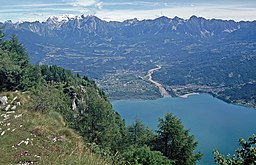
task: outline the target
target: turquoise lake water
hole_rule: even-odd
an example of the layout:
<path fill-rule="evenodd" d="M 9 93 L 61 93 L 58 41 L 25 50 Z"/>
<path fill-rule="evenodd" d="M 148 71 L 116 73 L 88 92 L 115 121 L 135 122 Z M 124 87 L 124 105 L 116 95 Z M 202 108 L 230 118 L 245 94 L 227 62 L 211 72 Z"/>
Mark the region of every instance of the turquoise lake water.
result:
<path fill-rule="evenodd" d="M 155 100 L 124 100 L 112 101 L 114 109 L 125 119 L 127 124 L 131 124 L 136 119 L 142 120 L 145 125 L 155 130 L 157 129 L 158 118 L 163 117 L 166 113 L 170 112 L 181 119 L 186 129 L 190 129 L 190 134 L 193 134 L 198 142 L 197 150 L 201 151 L 204 155 L 202 159 L 198 164 L 207 165 L 214 164 L 213 157 L 213 149 L 218 148 L 220 152 L 225 154 L 229 153 L 233 154 L 235 150 L 239 147 L 238 141 L 241 137 L 246 139 L 253 134 L 256 134 L 256 110 L 251 108 L 244 107 L 230 104 L 224 102 L 207 94 L 201 94 L 199 95 L 193 95 L 186 99 L 182 98 L 176 98 L 166 97 Z"/>

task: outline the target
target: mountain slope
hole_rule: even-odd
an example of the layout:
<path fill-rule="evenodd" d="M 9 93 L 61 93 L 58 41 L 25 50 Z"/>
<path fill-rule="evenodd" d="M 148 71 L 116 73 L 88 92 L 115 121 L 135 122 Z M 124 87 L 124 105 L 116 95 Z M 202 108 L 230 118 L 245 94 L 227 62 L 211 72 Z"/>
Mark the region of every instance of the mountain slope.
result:
<path fill-rule="evenodd" d="M 4 23 L 7 34 L 15 33 L 20 37 L 30 54 L 33 63 L 55 65 L 62 66 L 71 70 L 76 73 L 85 74 L 96 80 L 110 98 L 118 99 L 125 98 L 156 98 L 160 96 L 156 88 L 150 82 L 143 80 L 148 71 L 157 65 L 161 65 L 162 69 L 152 76 L 161 83 L 173 93 L 177 95 L 191 91 L 206 92 L 216 95 L 220 92 L 224 92 L 229 89 L 237 88 L 241 85 L 255 83 L 256 72 L 253 72 L 256 62 L 256 56 L 255 52 L 256 46 L 256 21 L 248 22 L 243 21 L 237 22 L 230 20 L 220 20 L 214 19 L 208 20 L 204 18 L 193 16 L 189 19 L 160 17 L 153 20 L 141 20 L 133 19 L 120 22 L 111 21 L 109 22 L 102 20 L 94 16 L 60 17 L 50 17 L 46 22 L 30 22 L 16 23 L 8 22 Z"/>
<path fill-rule="evenodd" d="M 33 111 L 29 108 L 32 101 L 29 93 L 13 92 L 0 92 L 1 99 L 5 95 L 9 101 L 9 104 L 3 105 L 1 103 L 0 120 L 0 146 L 1 144 L 0 153 L 1 157 L 0 164 L 32 164 L 36 163 L 43 164 L 86 164 L 90 165 L 97 164 L 109 164 L 107 162 L 93 154 L 86 148 L 81 137 L 71 129 L 67 127 L 61 114 L 55 111 L 50 111 L 49 113 L 45 114 Z M 7 105 L 11 105 L 10 109 L 6 110 Z"/>

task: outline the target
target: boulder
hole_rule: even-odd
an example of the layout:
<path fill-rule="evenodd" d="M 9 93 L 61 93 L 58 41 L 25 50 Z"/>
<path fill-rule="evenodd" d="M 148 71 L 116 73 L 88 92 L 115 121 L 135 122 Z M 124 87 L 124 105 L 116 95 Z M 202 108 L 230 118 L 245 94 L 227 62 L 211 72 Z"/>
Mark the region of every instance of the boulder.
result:
<path fill-rule="evenodd" d="M 15 105 L 10 109 L 12 110 L 16 110 L 17 107 Z"/>
<path fill-rule="evenodd" d="M 8 103 L 8 99 L 7 96 L 2 96 L 4 97 L 0 97 L 0 103 L 4 105 L 6 105 Z"/>
<path fill-rule="evenodd" d="M 7 105 L 5 109 L 5 111 L 8 111 L 11 107 L 11 105 Z"/>
<path fill-rule="evenodd" d="M 76 99 L 74 98 L 72 102 L 72 109 L 73 111 L 76 110 L 77 106 L 76 103 Z"/>

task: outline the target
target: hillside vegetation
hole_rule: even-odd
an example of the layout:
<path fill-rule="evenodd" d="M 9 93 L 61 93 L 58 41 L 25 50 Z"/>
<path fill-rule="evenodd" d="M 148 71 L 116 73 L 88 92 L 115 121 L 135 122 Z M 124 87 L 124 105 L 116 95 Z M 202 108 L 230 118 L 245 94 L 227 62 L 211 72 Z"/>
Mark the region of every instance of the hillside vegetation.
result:
<path fill-rule="evenodd" d="M 82 137 L 77 134 L 74 130 L 68 128 L 61 114 L 55 111 L 49 111 L 46 115 L 39 112 L 29 110 L 30 103 L 31 99 L 28 93 L 16 92 L 1 92 L 0 96 L 7 96 L 12 109 L 14 110 L 3 111 L 3 106 L 1 106 L 2 110 L 0 113 L 0 130 L 1 134 L 0 139 L 0 156 L 1 154 L 0 164 L 15 164 L 19 163 L 21 164 L 26 163 L 31 164 L 35 163 L 42 164 L 64 164 L 68 165 L 73 164 L 83 164 L 94 165 L 111 164 L 92 153 L 84 144 Z M 13 109 L 16 105 L 17 109 Z"/>
<path fill-rule="evenodd" d="M 0 78 L 1 118 L 0 155 L 4 157 L 1 159 L 1 163 L 7 164 L 12 163 L 26 163 L 37 162 L 40 164 L 153 164 L 180 164 L 189 165 L 194 164 L 202 155 L 194 152 L 197 145 L 193 136 L 189 135 L 189 131 L 185 130 L 180 120 L 170 114 L 159 120 L 159 130 L 155 133 L 137 120 L 132 126 L 125 126 L 125 122 L 121 119 L 120 115 L 113 110 L 111 105 L 103 91 L 96 86 L 95 82 L 90 80 L 86 76 L 82 77 L 78 74 L 74 75 L 69 71 L 57 66 L 37 65 L 31 65 L 25 50 L 15 35 L 8 40 L 3 40 L 3 36 L 1 32 L 0 39 Z"/>

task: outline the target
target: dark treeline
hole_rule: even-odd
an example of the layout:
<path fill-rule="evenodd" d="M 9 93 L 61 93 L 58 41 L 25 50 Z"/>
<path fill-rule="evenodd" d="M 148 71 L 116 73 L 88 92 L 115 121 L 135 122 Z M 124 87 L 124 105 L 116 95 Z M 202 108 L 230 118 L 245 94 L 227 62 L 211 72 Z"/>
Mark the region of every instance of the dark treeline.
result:
<path fill-rule="evenodd" d="M 46 114 L 53 111 L 61 113 L 69 127 L 74 129 L 83 137 L 85 142 L 90 149 L 95 152 L 112 159 L 114 164 L 153 164 L 157 165 L 162 164 L 178 164 L 189 165 L 193 164 L 202 157 L 200 153 L 195 153 L 195 149 L 197 145 L 193 136 L 189 135 L 189 131 L 185 130 L 180 120 L 171 114 L 168 114 L 159 120 L 158 130 L 154 132 L 139 121 L 135 121 L 132 125 L 126 126 L 120 115 L 113 110 L 112 106 L 105 96 L 104 92 L 97 87 L 94 81 L 89 80 L 87 77 L 73 74 L 69 71 L 57 66 L 37 65 L 30 64 L 28 56 L 22 45 L 19 41 L 16 36 L 12 36 L 9 40 L 4 40 L 4 35 L 0 31 L 0 91 L 13 91 L 17 90 L 29 93 L 31 99 L 29 105 L 29 109 Z"/>

